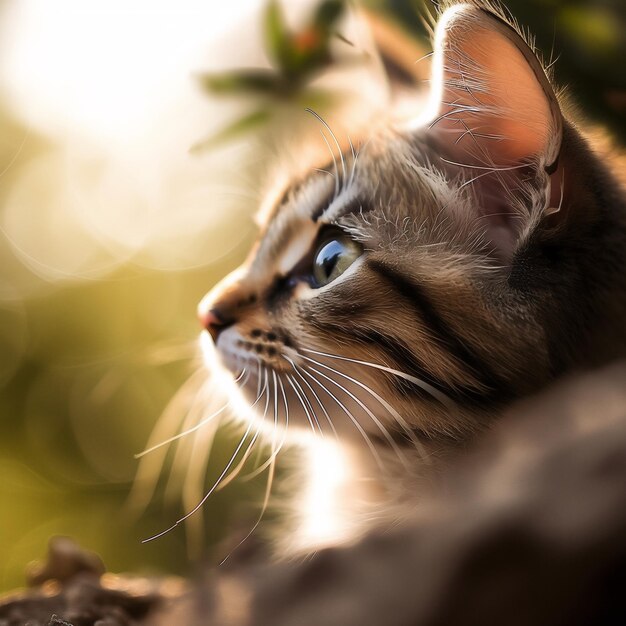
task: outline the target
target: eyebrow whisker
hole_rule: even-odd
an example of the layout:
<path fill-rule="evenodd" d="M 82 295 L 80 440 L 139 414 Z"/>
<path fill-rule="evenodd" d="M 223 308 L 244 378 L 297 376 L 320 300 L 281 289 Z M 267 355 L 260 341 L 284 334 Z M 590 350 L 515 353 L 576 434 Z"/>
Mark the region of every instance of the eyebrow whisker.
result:
<path fill-rule="evenodd" d="M 330 134 L 335 144 L 340 156 L 342 168 L 342 188 L 347 181 L 347 169 L 344 155 L 339 142 L 335 134 L 332 130 L 328 123 L 316 112 L 310 108 L 305 108 L 306 112 L 312 114 L 327 130 Z"/>

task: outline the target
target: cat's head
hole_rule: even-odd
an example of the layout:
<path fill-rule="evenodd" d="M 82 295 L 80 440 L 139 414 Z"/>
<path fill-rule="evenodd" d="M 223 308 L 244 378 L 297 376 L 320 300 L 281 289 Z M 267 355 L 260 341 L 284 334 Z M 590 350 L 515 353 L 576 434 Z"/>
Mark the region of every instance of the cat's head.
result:
<path fill-rule="evenodd" d="M 517 29 L 498 14 L 471 3 L 450 6 L 437 25 L 430 104 L 410 126 L 382 129 L 360 140 L 358 150 L 340 149 L 324 170 L 315 169 L 289 187 L 270 212 L 258 241 L 243 266 L 212 290 L 200 304 L 200 316 L 217 349 L 217 359 L 234 377 L 249 406 L 265 421 L 351 438 L 362 443 L 379 440 L 393 444 L 404 437 L 458 437 L 483 425 L 495 408 L 541 386 L 565 366 L 554 358 L 551 346 L 567 313 L 572 267 L 567 255 L 576 241 L 576 206 L 586 201 L 591 216 L 595 201 L 577 181 L 584 173 L 563 164 L 576 161 L 575 151 L 586 149 L 563 116 L 554 91 L 539 60 Z"/>

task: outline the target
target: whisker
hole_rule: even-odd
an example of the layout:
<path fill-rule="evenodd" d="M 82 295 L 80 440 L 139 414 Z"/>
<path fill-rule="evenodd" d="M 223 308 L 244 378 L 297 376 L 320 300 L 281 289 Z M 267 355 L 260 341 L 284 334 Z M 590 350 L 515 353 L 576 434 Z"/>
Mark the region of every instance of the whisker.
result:
<path fill-rule="evenodd" d="M 258 367 L 257 370 L 257 400 L 255 401 L 255 405 L 258 400 L 261 393 L 262 377 L 261 378 L 262 370 L 262 364 L 260 360 L 257 360 Z"/>
<path fill-rule="evenodd" d="M 356 158 L 357 157 L 355 149 L 352 141 L 350 137 L 348 135 L 348 140 L 352 158 L 353 161 L 353 163 Z"/>
<path fill-rule="evenodd" d="M 186 514 L 180 518 L 172 525 L 168 528 L 146 539 L 142 540 L 142 543 L 148 543 L 161 537 L 173 530 L 199 510 L 205 503 L 228 473 L 252 429 L 253 423 L 251 420 L 246 430 L 235 450 L 219 477 L 214 484 L 205 494 L 195 507 Z M 258 428 L 254 438 L 258 435 Z M 265 394 L 266 386 L 263 393 Z"/>
<path fill-rule="evenodd" d="M 280 384 L 281 389 L 281 393 L 285 407 L 285 433 L 287 432 L 289 423 L 289 412 L 288 401 L 283 382 L 282 381 L 279 375 L 278 380 Z"/>
<path fill-rule="evenodd" d="M 148 454 L 158 449 L 182 438 L 198 430 L 211 421 L 229 407 L 230 402 L 227 402 L 226 404 L 194 426 L 156 444 L 134 455 L 134 459 L 139 459 Z"/>
<path fill-rule="evenodd" d="M 311 109 L 307 107 L 305 110 L 317 118 L 324 126 L 328 131 L 333 139 L 339 153 L 341 161 L 342 169 L 342 180 L 345 185 L 347 178 L 347 173 L 345 159 L 339 143 L 336 136 L 332 130 L 327 122 L 317 113 Z"/>
<path fill-rule="evenodd" d="M 183 484 L 183 492 L 191 490 L 190 474 L 200 474 L 200 464 L 193 464 L 189 462 L 190 455 L 197 450 L 197 441 L 207 437 L 211 446 L 218 421 L 210 421 L 204 429 L 199 431 L 192 437 L 179 440 L 176 445 L 175 453 L 170 465 L 169 474 L 164 489 L 164 500 L 173 500 L 180 496 L 180 485 Z M 208 408 L 212 406 L 211 402 L 215 391 L 213 379 L 207 390 L 190 408 L 181 429 L 186 430 L 196 424 L 205 416 Z M 202 465 L 204 470 L 210 451 L 210 445 L 205 451 Z M 165 454 L 169 448 L 163 448 L 162 451 L 155 452 L 152 456 Z M 140 462 L 144 462 L 143 458 Z"/>
<path fill-rule="evenodd" d="M 358 159 L 360 152 L 355 151 L 354 146 L 350 137 L 348 136 L 349 145 L 351 150 L 352 160 L 351 170 L 349 180 L 347 186 L 350 187 L 353 185 L 356 171 L 356 167 Z"/>
<path fill-rule="evenodd" d="M 269 500 L 275 472 L 275 455 L 270 464 L 262 508 L 260 513 L 255 523 L 251 529 L 246 535 L 227 555 L 220 563 L 220 566 L 224 564 L 230 557 L 254 532 L 260 524 L 269 504 Z"/>
<path fill-rule="evenodd" d="M 289 358 L 285 356 L 284 358 L 291 364 L 294 369 L 296 373 L 311 392 L 322 410 L 334 434 L 335 438 L 338 438 L 338 434 L 332 421 L 326 409 L 319 396 L 308 382 L 302 375 L 299 370 L 300 370 L 296 363 Z"/>
<path fill-rule="evenodd" d="M 215 420 L 196 433 L 192 437 L 181 441 L 176 452 L 175 460 L 167 482 L 164 495 L 167 500 L 174 502 L 179 499 L 185 511 L 192 507 L 204 493 L 208 463 L 220 424 L 220 420 Z M 205 528 L 204 519 L 204 511 L 201 510 L 186 522 L 184 539 L 187 543 L 187 554 L 197 554 L 203 545 Z"/>
<path fill-rule="evenodd" d="M 275 441 L 274 437 L 276 433 L 278 424 L 278 390 L 276 370 L 272 370 L 272 377 L 274 385 L 274 427 L 272 439 L 272 449 L 274 452 L 275 446 Z"/>
<path fill-rule="evenodd" d="M 276 448 L 274 437 L 272 443 L 271 454 L 266 461 L 254 470 L 242 478 L 242 480 L 250 480 L 259 475 L 270 465 L 272 464 L 282 449 L 286 439 L 288 423 L 288 414 L 286 411 L 286 422 L 279 445 Z M 272 371 L 274 382 L 275 395 L 274 400 L 274 433 L 276 433 L 278 421 L 278 397 L 277 393 L 278 387 L 278 383 L 282 384 L 274 369 Z M 284 395 L 284 387 L 283 390 L 283 395 L 285 402 L 285 407 L 287 411 L 286 403 L 286 399 Z"/>
<path fill-rule="evenodd" d="M 427 462 L 428 456 L 421 443 L 416 437 L 410 426 L 394 407 L 376 392 L 368 386 L 356 379 L 315 359 L 301 355 L 301 357 L 322 367 L 329 370 L 359 386 L 375 398 L 395 419 L 411 439 L 419 453 L 421 458 Z"/>
<path fill-rule="evenodd" d="M 308 397 L 305 392 L 302 388 L 300 384 L 294 378 L 293 381 L 298 387 L 309 409 L 310 409 L 311 415 L 321 435 L 325 434 L 323 432 L 315 411 Z M 295 367 L 294 370 L 295 372 Z"/>
<path fill-rule="evenodd" d="M 172 363 L 176 361 L 181 361 L 189 359 L 191 357 L 198 356 L 198 342 L 196 340 L 180 343 L 162 342 L 150 346 L 140 353 L 140 358 L 153 365 L 159 365 Z"/>
<path fill-rule="evenodd" d="M 341 401 L 314 376 L 308 371 L 308 368 L 303 368 L 302 371 L 333 399 L 349 418 L 360 434 L 363 438 L 378 466 L 381 471 L 385 469 L 379 454 L 371 440 L 358 421 Z"/>
<path fill-rule="evenodd" d="M 242 447 L 252 428 L 252 424 L 249 424 L 233 455 L 220 476 L 220 477 L 209 491 L 207 492 L 196 506 L 184 516 L 180 518 L 172 525 L 166 529 L 152 536 L 142 540 L 142 543 L 148 543 L 161 537 L 173 530 L 201 508 L 206 501 L 215 490 L 231 466 Z"/>
<path fill-rule="evenodd" d="M 287 380 L 291 386 L 298 399 L 304 410 L 308 421 L 311 427 L 311 431 L 315 433 L 315 428 L 312 421 L 309 411 L 295 386 L 294 381 L 290 375 L 286 375 Z"/>
<path fill-rule="evenodd" d="M 301 351 L 340 360 L 351 362 L 365 366 L 374 368 L 399 377 L 411 382 L 425 391 L 429 393 L 432 397 L 451 410 L 457 410 L 456 403 L 447 396 L 430 384 L 416 377 L 401 371 L 379 364 L 327 353 L 306 348 L 302 348 Z"/>
<path fill-rule="evenodd" d="M 207 417 L 202 419 L 198 424 L 160 442 L 149 447 L 141 452 L 134 455 L 134 458 L 138 459 L 158 449 L 184 437 L 198 430 L 211 421 L 217 416 L 224 412 L 231 404 L 229 401 L 219 409 Z M 245 368 L 241 375 L 236 378 L 234 382 L 238 382 L 246 372 Z"/>
<path fill-rule="evenodd" d="M 220 491 L 233 481 L 239 474 L 248 460 L 253 450 L 259 436 L 261 428 L 259 426 L 245 451 L 237 465 L 224 479 L 220 481 L 218 486 L 216 487 L 216 491 Z M 263 389 L 268 391 L 262 420 L 266 417 L 269 404 L 270 395 L 269 382 L 269 377 L 265 369 L 266 377 L 265 375 L 266 383 Z M 254 404 L 250 406 L 253 408 Z"/>
<path fill-rule="evenodd" d="M 408 467 L 408 463 L 407 460 L 397 444 L 390 434 L 388 429 L 384 426 L 371 410 L 354 394 L 348 390 L 345 386 L 339 383 L 313 367 L 309 367 L 310 370 L 318 374 L 336 386 L 356 402 L 367 414 L 372 420 L 381 432 L 402 463 Z"/>
<path fill-rule="evenodd" d="M 335 179 L 336 178 L 335 175 L 327 170 L 320 168 L 313 168 L 313 170 L 330 176 Z"/>
<path fill-rule="evenodd" d="M 149 439 L 148 444 L 166 437 L 171 433 L 175 433 L 180 427 L 185 411 L 190 412 L 200 405 L 200 398 L 206 391 L 208 383 L 205 370 L 203 367 L 196 370 L 181 387 L 167 405 L 152 432 Z M 167 450 L 161 450 L 159 454 L 141 459 L 128 500 L 129 506 L 134 510 L 144 510 L 153 496 L 157 486 L 159 475 L 163 468 Z M 193 393 L 193 400 L 189 404 L 188 395 Z"/>
<path fill-rule="evenodd" d="M 338 167 L 336 158 L 334 152 L 329 143 L 323 131 L 320 132 L 331 154 L 332 160 L 333 160 L 334 170 L 335 173 L 333 177 L 335 182 L 334 187 L 334 198 L 338 197 L 340 189 L 340 185 Z"/>

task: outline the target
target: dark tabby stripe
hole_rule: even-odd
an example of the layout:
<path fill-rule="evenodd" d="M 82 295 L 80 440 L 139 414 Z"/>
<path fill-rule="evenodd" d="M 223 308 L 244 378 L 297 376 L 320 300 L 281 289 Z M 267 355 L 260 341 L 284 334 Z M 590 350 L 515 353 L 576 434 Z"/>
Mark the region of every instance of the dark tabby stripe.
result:
<path fill-rule="evenodd" d="M 489 390 L 489 395 L 498 395 L 503 401 L 514 395 L 508 384 L 499 377 L 488 364 L 481 360 L 467 347 L 463 341 L 439 314 L 422 286 L 416 283 L 379 260 L 370 260 L 367 265 L 380 276 L 392 290 L 402 297 L 411 307 L 419 318 L 426 324 L 438 343 L 454 358 L 464 366 L 476 380 Z"/>
<path fill-rule="evenodd" d="M 364 204 L 365 204 L 362 198 L 354 197 L 347 200 L 345 204 L 341 208 L 335 219 L 342 218 L 352 214 L 358 213 L 363 210 Z M 332 200 L 332 196 L 328 201 L 317 209 L 312 216 L 313 221 L 316 222 L 325 214 Z"/>
<path fill-rule="evenodd" d="M 370 329 L 364 329 L 357 321 L 350 323 L 346 318 L 335 324 L 327 320 L 319 321 L 312 316 L 308 321 L 320 330 L 342 342 L 352 343 L 356 342 L 365 345 L 370 346 L 385 355 L 386 359 L 381 365 L 387 365 L 407 374 L 415 377 L 429 384 L 456 403 L 479 407 L 494 405 L 494 400 L 488 394 L 484 394 L 469 386 L 459 387 L 454 387 L 435 377 L 405 343 L 392 337 Z M 439 402 L 423 388 L 403 378 L 380 372 L 383 376 L 387 377 L 390 385 L 400 394 L 407 396 L 418 396 L 421 401 L 432 402 Z"/>
<path fill-rule="evenodd" d="M 398 370 L 415 377 L 431 385 L 453 401 L 459 404 L 477 406 L 487 406 L 493 403 L 489 393 L 484 393 L 471 386 L 452 386 L 434 376 L 404 342 L 372 330 L 364 331 L 356 330 L 355 334 L 358 340 L 369 345 L 375 346 L 386 355 L 389 360 Z M 434 400 L 428 392 L 403 378 L 390 375 L 390 381 L 399 393 L 417 394 L 430 401 Z"/>

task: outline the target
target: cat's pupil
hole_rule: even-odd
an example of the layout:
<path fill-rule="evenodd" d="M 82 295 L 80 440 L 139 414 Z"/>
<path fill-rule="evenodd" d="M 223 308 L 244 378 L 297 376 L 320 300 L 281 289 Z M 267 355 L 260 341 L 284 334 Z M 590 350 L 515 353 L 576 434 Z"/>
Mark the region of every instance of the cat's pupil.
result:
<path fill-rule="evenodd" d="M 328 278 L 330 276 L 342 252 L 341 246 L 338 241 L 333 241 L 324 248 L 321 255 L 322 257 L 322 267 L 325 274 Z"/>
<path fill-rule="evenodd" d="M 313 277 L 315 285 L 319 287 L 323 286 L 333 281 L 339 276 L 361 255 L 362 251 L 361 246 L 347 236 L 340 236 L 325 243 L 320 247 L 314 257 L 313 270 Z"/>

